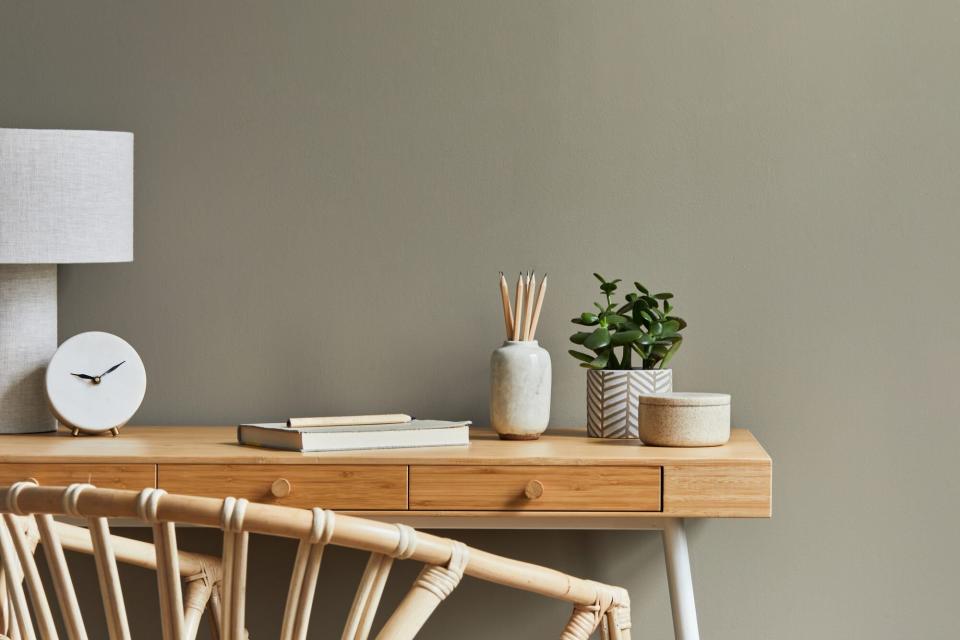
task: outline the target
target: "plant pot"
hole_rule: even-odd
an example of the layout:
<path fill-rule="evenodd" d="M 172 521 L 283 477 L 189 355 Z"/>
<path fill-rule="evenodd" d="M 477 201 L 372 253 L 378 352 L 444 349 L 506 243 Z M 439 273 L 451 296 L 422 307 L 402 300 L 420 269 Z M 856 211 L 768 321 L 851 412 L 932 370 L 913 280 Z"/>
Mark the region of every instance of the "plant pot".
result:
<path fill-rule="evenodd" d="M 587 431 L 589 437 L 612 438 L 639 438 L 639 396 L 645 394 L 672 392 L 672 369 L 656 370 L 587 370 Z"/>
<path fill-rule="evenodd" d="M 538 345 L 537 341 L 507 341 L 491 355 L 491 382 L 490 411 L 491 425 L 503 440 L 535 440 L 544 432 L 549 422 L 551 394 L 551 361 L 549 353 Z"/>

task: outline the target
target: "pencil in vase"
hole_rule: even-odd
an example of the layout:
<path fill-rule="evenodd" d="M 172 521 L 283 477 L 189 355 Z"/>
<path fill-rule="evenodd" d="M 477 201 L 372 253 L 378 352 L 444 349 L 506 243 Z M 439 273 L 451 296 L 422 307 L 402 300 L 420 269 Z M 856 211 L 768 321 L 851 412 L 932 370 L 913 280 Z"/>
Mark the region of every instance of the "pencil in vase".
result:
<path fill-rule="evenodd" d="M 547 275 L 543 277 L 538 287 L 535 273 L 519 274 L 512 306 L 509 288 L 505 275 L 500 272 L 499 286 L 506 336 L 506 340 L 491 356 L 490 420 L 492 426 L 502 440 L 536 440 L 545 431 L 549 422 L 552 374 L 550 354 L 537 343 L 536 335 L 547 284 Z"/>

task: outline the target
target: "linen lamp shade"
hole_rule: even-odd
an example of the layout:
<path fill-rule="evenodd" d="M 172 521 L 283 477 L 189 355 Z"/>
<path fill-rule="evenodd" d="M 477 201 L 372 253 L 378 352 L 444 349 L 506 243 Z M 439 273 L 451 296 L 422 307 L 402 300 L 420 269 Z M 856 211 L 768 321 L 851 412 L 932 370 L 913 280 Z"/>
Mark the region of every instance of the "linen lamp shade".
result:
<path fill-rule="evenodd" d="M 57 346 L 56 304 L 56 263 L 119 262 L 133 260 L 133 134 L 125 132 L 11 129 L 0 128 L 0 433 L 18 433 L 54 430 L 56 425 L 46 406 L 42 372 Z"/>

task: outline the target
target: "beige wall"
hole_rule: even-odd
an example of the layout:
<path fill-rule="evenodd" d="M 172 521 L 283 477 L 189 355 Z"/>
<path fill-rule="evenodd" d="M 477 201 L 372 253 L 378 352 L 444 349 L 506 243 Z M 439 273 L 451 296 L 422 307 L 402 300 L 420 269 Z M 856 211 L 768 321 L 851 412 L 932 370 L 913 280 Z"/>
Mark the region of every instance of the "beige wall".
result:
<path fill-rule="evenodd" d="M 958 233 L 960 121 L 960 6 L 950 1 L 770 2 L 123 2 L 5 2 L 0 5 L 0 126 L 125 129 L 136 132 L 136 261 L 126 265 L 65 266 L 60 273 L 60 335 L 101 328 L 129 338 L 146 361 L 150 385 L 139 423 L 230 423 L 300 414 L 393 410 L 486 422 L 488 355 L 502 337 L 494 275 L 532 266 L 550 273 L 551 290 L 541 324 L 542 340 L 554 357 L 554 425 L 583 424 L 583 374 L 565 354 L 570 318 L 594 299 L 592 270 L 671 289 L 691 327 L 674 367 L 678 388 L 732 392 L 736 423 L 754 430 L 775 458 L 774 519 L 697 523 L 690 531 L 701 624 L 705 638 L 948 638 L 956 633 L 957 424 Z M 511 533 L 466 534 L 473 544 L 630 586 L 642 637 L 669 637 L 670 624 L 660 545 L 654 534 Z M 494 637 L 506 620 L 518 627 L 503 637 L 554 638 L 563 612 L 553 605 L 472 584 L 445 606 L 424 637 L 449 638 L 444 626 L 458 618 L 465 639 Z M 271 637 L 293 548 L 254 543 L 269 580 L 256 580 L 254 637 Z M 363 560 L 344 552 L 331 557 L 336 606 L 345 606 Z M 214 549 L 216 540 L 192 531 L 186 541 Z"/>

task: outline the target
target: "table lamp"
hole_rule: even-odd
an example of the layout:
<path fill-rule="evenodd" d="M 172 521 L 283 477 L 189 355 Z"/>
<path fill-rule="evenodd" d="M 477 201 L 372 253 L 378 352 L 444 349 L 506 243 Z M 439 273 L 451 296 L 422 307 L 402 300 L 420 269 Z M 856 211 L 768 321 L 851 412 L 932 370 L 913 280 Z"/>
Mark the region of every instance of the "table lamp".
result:
<path fill-rule="evenodd" d="M 0 128 L 0 434 L 55 431 L 56 422 L 47 408 L 44 387 L 44 369 L 57 347 L 57 263 L 121 262 L 133 260 L 133 134 L 127 132 L 9 129 Z"/>

